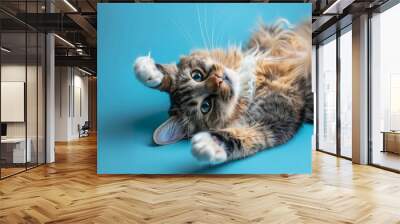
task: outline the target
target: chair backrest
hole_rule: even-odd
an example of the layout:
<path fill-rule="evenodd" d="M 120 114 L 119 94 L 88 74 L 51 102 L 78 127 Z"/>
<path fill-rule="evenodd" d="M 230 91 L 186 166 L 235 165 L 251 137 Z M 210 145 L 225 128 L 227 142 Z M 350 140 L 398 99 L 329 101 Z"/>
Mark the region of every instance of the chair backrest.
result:
<path fill-rule="evenodd" d="M 82 129 L 89 129 L 90 127 L 90 125 L 89 121 L 85 121 L 84 126 L 83 124 Z"/>
<path fill-rule="evenodd" d="M 1 136 L 4 136 L 2 137 L 7 136 L 7 124 L 5 123 L 1 123 Z"/>

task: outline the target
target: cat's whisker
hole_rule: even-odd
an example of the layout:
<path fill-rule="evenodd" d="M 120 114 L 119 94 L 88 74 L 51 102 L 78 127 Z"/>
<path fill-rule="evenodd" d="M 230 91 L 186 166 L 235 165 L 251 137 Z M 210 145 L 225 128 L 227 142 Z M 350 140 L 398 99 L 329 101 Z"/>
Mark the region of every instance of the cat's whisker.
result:
<path fill-rule="evenodd" d="M 218 47 L 218 43 L 214 41 L 216 41 L 216 39 L 214 37 L 215 33 L 216 35 L 217 28 L 217 24 L 215 18 L 216 13 L 214 9 L 214 11 L 212 21 L 212 40 L 213 48 L 216 47 Z"/>
<path fill-rule="evenodd" d="M 216 40 L 217 44 L 221 47 L 223 47 L 223 43 L 225 30 L 223 29 L 221 29 L 221 31 L 219 35 L 218 34 L 218 39 Z M 223 24 L 220 25 L 223 27 Z"/>
<path fill-rule="evenodd" d="M 221 20 L 221 27 L 225 27 L 225 25 L 230 23 L 232 20 L 232 16 L 234 15 L 227 13 L 229 14 L 224 15 L 223 18 L 225 19 Z M 217 42 L 217 43 L 219 42 L 221 43 L 220 46 L 223 47 L 223 45 L 226 33 L 226 29 L 221 29 L 222 32 L 221 33 L 219 36 L 220 36 L 220 38 Z"/>
<path fill-rule="evenodd" d="M 184 24 L 179 23 L 178 25 L 179 20 L 174 19 L 170 17 L 167 18 L 175 25 L 175 26 L 180 32 L 182 36 L 189 45 L 194 46 L 196 42 L 194 40 L 190 32 L 187 31 L 183 25 Z"/>
<path fill-rule="evenodd" d="M 214 43 L 214 25 L 215 13 L 212 13 L 212 19 L 211 24 L 212 22 L 211 27 L 211 45 L 213 49 L 215 48 Z"/>
<path fill-rule="evenodd" d="M 204 48 L 208 49 L 208 46 L 206 44 L 203 31 L 202 25 L 200 17 L 199 7 L 197 3 L 196 5 L 197 13 L 198 22 L 200 29 L 202 39 L 203 45 Z"/>
<path fill-rule="evenodd" d="M 219 45 L 217 41 L 218 39 L 217 30 L 218 32 L 218 21 L 216 22 L 215 14 L 216 15 L 220 14 L 214 11 L 213 16 L 213 22 L 212 37 L 214 45 L 214 47 L 219 48 Z"/>
<path fill-rule="evenodd" d="M 224 42 L 227 42 L 223 40 L 226 40 L 226 29 L 221 29 L 221 32 L 222 30 L 220 37 L 222 38 L 219 40 L 221 43 L 222 48 L 224 46 Z M 230 16 L 226 19 L 224 19 L 221 23 L 221 27 L 224 27 L 227 23 L 229 24 L 232 20 L 232 15 Z M 229 42 L 229 39 L 228 40 Z"/>
<path fill-rule="evenodd" d="M 176 22 L 178 21 L 172 20 L 170 21 L 176 26 L 183 36 L 188 44 L 193 46 L 194 42 L 195 43 L 192 38 L 190 34 L 190 33 L 187 32 L 185 28 L 184 30 L 183 24 L 181 27 L 181 25 Z"/>
<path fill-rule="evenodd" d="M 208 14 L 207 7 L 204 7 L 205 14 L 204 19 L 205 23 L 205 27 L 208 39 L 208 46 L 212 47 L 210 48 L 212 49 L 214 48 L 211 37 L 209 28 L 207 24 L 208 24 Z"/>
<path fill-rule="evenodd" d="M 207 45 L 207 49 L 211 49 L 209 47 L 209 41 L 207 29 L 207 20 L 206 15 L 205 8 L 204 6 L 201 10 L 202 16 L 201 15 L 202 22 L 204 29 L 204 31 L 205 41 Z"/>
<path fill-rule="evenodd" d="M 214 25 L 215 27 L 213 29 L 213 36 L 214 46 L 217 48 L 219 48 L 218 39 L 219 35 L 218 37 L 218 22 L 215 22 L 215 16 L 214 18 Z"/>
<path fill-rule="evenodd" d="M 207 24 L 208 19 L 207 14 L 207 7 L 204 7 L 204 15 L 203 20 L 204 18 L 204 24 L 205 32 L 207 40 L 207 44 L 208 48 L 211 46 L 211 50 L 212 49 L 212 45 L 211 45 L 210 45 L 210 41 L 209 32 Z"/>

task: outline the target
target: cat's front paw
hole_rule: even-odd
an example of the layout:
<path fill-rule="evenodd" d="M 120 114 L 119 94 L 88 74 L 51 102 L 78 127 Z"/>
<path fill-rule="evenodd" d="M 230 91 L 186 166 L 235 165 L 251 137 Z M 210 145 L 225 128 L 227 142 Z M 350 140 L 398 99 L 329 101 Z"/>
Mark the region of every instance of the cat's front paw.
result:
<path fill-rule="evenodd" d="M 159 86 L 162 82 L 163 76 L 164 76 L 157 68 L 153 59 L 149 56 L 143 56 L 137 58 L 134 64 L 134 71 L 138 80 L 144 84 L 145 85 L 152 88 Z"/>
<path fill-rule="evenodd" d="M 219 144 L 212 136 L 210 133 L 206 132 L 200 132 L 192 137 L 192 153 L 198 160 L 211 162 L 214 163 L 218 163 L 225 162 L 227 159 L 227 154 L 224 148 L 224 144 Z"/>

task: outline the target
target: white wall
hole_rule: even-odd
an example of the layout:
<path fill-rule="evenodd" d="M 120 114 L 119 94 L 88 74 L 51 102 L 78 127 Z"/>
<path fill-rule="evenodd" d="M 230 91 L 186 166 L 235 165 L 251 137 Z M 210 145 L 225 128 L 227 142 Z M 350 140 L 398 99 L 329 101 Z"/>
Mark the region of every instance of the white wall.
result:
<path fill-rule="evenodd" d="M 78 127 L 77 129 L 78 124 L 83 125 L 85 121 L 88 121 L 88 77 L 86 76 L 84 77 L 80 75 L 81 73 L 79 75 L 75 75 L 74 78 L 74 107 L 72 110 L 73 119 L 72 120 L 72 133 L 73 138 L 75 138 L 79 137 Z"/>
<path fill-rule="evenodd" d="M 84 74 L 75 68 L 69 67 L 56 67 L 55 100 L 55 140 L 58 141 L 67 141 L 79 138 L 78 125 L 83 125 L 85 121 L 88 121 L 88 77 L 84 76 Z"/>
<path fill-rule="evenodd" d="M 37 118 L 36 109 L 37 105 L 36 92 L 36 66 L 29 66 L 25 67 L 25 65 L 11 64 L 6 64 L 1 66 L 1 81 L 5 82 L 10 81 L 26 82 L 25 78 L 27 69 L 28 86 L 27 89 L 27 105 L 28 133 L 28 137 L 31 132 L 29 127 L 32 127 L 32 132 L 35 131 L 36 136 L 36 122 Z M 12 122 L 7 124 L 7 131 L 8 137 L 25 137 L 25 122 Z M 2 110 L 6 110 L 6 108 L 1 108 Z M 35 113 L 32 112 L 35 111 Z"/>
<path fill-rule="evenodd" d="M 67 141 L 69 138 L 69 125 L 68 121 L 69 113 L 69 86 L 71 82 L 69 72 L 69 68 L 65 67 L 56 67 L 55 70 L 55 141 Z"/>
<path fill-rule="evenodd" d="M 1 68 L 1 81 L 11 81 L 26 82 L 25 77 L 26 73 L 25 69 L 25 64 L 23 65 L 13 64 L 10 64 L 6 65 L 2 65 Z M 25 123 L 23 122 L 13 122 L 11 123 L 7 123 L 7 137 L 25 137 Z M 32 67 L 28 67 L 28 71 L 32 69 Z M 5 110 L 7 108 L 1 108 L 1 110 Z"/>
<path fill-rule="evenodd" d="M 1 108 L 6 108 L 1 110 L 1 122 L 24 122 L 25 120 L 24 116 L 25 100 L 25 82 L 7 82 L 1 81 Z"/>

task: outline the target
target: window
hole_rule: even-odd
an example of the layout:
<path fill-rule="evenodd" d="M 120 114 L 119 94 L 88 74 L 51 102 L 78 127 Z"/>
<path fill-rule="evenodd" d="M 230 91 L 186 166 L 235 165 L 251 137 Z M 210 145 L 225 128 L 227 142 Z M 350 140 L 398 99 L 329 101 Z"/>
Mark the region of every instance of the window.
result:
<path fill-rule="evenodd" d="M 370 156 L 371 162 L 376 165 L 386 167 L 391 169 L 400 170 L 400 102 L 399 98 L 400 94 L 400 64 L 398 58 L 398 52 L 400 52 L 400 44 L 399 46 L 400 33 L 393 27 L 397 27 L 400 20 L 400 5 L 397 5 L 379 14 L 375 14 L 371 19 L 372 39 L 371 58 L 372 62 L 371 81 L 371 96 L 370 101 L 371 107 L 370 116 L 371 124 L 370 129 L 372 145 Z"/>
<path fill-rule="evenodd" d="M 331 153 L 336 153 L 336 40 L 336 36 L 333 36 L 319 46 L 318 51 L 318 99 L 318 149 L 324 151 Z"/>
<path fill-rule="evenodd" d="M 45 51 L 45 34 L 29 26 L 7 14 L 0 12 L 0 17 L 10 22 L 0 24 L 0 44 L 1 48 L 0 67 L 0 79 L 1 101 L 0 108 L 1 114 L 0 118 L 2 137 L 0 147 L 0 178 L 4 178 L 37 166 L 41 164 L 45 163 L 45 60 L 46 56 Z M 18 13 L 38 13 L 43 12 L 41 7 L 45 1 L 23 2 L 18 2 Z M 13 2 L 1 2 L 0 6 L 15 5 Z"/>
<path fill-rule="evenodd" d="M 349 158 L 353 157 L 352 156 L 352 34 L 351 25 L 341 32 L 340 41 L 340 155 Z"/>

